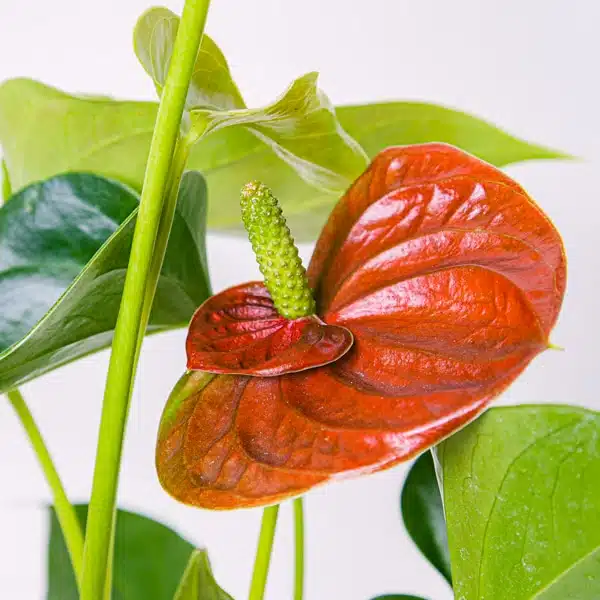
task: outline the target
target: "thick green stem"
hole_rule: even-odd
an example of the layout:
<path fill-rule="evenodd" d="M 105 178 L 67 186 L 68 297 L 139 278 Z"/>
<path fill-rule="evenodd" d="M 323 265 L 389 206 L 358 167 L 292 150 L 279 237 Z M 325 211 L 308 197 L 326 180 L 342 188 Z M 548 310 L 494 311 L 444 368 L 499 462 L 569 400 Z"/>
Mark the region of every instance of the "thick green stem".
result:
<path fill-rule="evenodd" d="M 81 577 L 84 540 L 81 526 L 74 509 L 70 502 L 48 449 L 31 413 L 20 391 L 16 389 L 6 393 L 29 439 L 53 495 L 54 508 L 66 545 L 71 561 L 78 585 Z"/>
<path fill-rule="evenodd" d="M 262 520 L 255 561 L 249 596 L 249 600 L 263 600 L 264 596 L 270 563 L 275 532 L 279 509 L 279 505 L 266 507 L 263 512 Z"/>
<path fill-rule="evenodd" d="M 294 513 L 295 547 L 295 564 L 294 587 L 294 600 L 303 600 L 304 588 L 304 539 L 305 535 L 304 528 L 304 518 L 303 497 L 295 498 L 293 505 Z"/>
<path fill-rule="evenodd" d="M 93 484 L 88 517 L 83 565 L 82 600 L 102 600 L 107 579 L 108 566 L 111 559 L 111 540 L 116 512 L 116 498 L 125 427 L 139 350 L 139 337 L 145 330 L 148 318 L 152 300 L 146 290 L 150 283 L 150 273 L 155 271 L 151 264 L 157 264 L 159 273 L 163 258 L 156 250 L 157 235 L 163 214 L 163 200 L 171 179 L 171 169 L 187 92 L 201 40 L 208 10 L 209 0 L 186 0 L 174 46 L 167 79 L 163 90 L 150 150 L 120 310 L 115 330 L 104 398 Z"/>

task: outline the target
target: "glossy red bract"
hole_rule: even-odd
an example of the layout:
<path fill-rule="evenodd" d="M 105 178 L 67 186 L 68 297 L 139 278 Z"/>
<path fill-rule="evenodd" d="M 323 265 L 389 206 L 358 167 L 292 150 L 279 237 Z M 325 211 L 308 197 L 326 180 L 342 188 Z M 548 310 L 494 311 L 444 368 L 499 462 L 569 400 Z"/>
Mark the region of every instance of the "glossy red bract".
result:
<path fill-rule="evenodd" d="M 383 150 L 335 207 L 317 243 L 308 272 L 317 303 L 318 318 L 288 321 L 278 316 L 262 284 L 249 283 L 218 294 L 199 309 L 191 323 L 187 346 L 189 373 L 176 388 L 165 409 L 157 446 L 157 467 L 162 484 L 176 499 L 198 506 L 221 509 L 270 504 L 336 478 L 377 471 L 403 461 L 433 445 L 475 417 L 548 345 L 548 336 L 558 316 L 565 288 L 565 257 L 560 237 L 549 220 L 518 184 L 497 169 L 453 147 L 438 143 Z"/>

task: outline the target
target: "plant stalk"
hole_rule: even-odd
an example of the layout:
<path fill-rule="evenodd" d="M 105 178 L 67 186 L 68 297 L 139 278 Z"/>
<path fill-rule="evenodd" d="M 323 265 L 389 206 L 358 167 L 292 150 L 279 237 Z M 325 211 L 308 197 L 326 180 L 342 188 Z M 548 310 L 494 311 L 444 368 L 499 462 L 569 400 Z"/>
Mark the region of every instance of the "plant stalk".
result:
<path fill-rule="evenodd" d="M 258 543 L 254 567 L 249 596 L 249 600 L 263 600 L 264 596 L 270 563 L 273 543 L 278 515 L 279 505 L 264 508 L 261 524 L 261 528 Z"/>
<path fill-rule="evenodd" d="M 294 586 L 294 600 L 303 600 L 304 590 L 305 567 L 304 558 L 305 535 L 303 497 L 295 498 L 293 503 L 294 519 L 295 543 L 295 563 Z"/>
<path fill-rule="evenodd" d="M 138 347 L 141 334 L 145 331 L 150 310 L 144 310 L 144 304 L 152 304 L 152 298 L 147 297 L 146 293 L 153 262 L 161 265 L 164 257 L 155 252 L 157 236 L 163 212 L 164 196 L 171 178 L 173 155 L 179 136 L 179 130 L 189 84 L 203 33 L 210 0 L 186 0 L 174 46 L 168 74 L 162 94 L 148 159 L 121 304 L 114 335 L 103 404 L 84 552 L 81 600 L 103 600 L 105 587 L 110 585 L 107 576 L 112 558 L 111 543 L 116 513 L 116 498 L 124 435 L 130 399 L 139 352 Z"/>
<path fill-rule="evenodd" d="M 37 425 L 22 395 L 18 389 L 8 391 L 7 395 L 27 435 L 53 495 L 54 509 L 63 535 L 73 568 L 78 586 L 81 580 L 84 539 L 82 529 L 74 508 L 70 502 L 48 449 Z"/>

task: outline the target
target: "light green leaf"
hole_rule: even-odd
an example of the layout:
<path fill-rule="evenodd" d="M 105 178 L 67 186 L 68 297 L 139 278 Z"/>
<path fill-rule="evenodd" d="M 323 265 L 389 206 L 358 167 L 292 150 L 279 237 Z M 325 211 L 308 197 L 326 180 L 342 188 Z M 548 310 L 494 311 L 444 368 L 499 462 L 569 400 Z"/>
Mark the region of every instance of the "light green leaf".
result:
<path fill-rule="evenodd" d="M 575 407 L 542 405 L 491 409 L 479 419 L 441 444 L 438 453 L 443 479 L 443 491 L 456 599 L 480 600 L 498 598 L 505 600 L 597 600 L 600 596 L 600 495 L 597 490 L 600 479 L 600 414 Z"/>
<path fill-rule="evenodd" d="M 267 146 L 281 159 L 290 165 L 301 178 L 313 187 L 334 193 L 344 191 L 367 166 L 368 160 L 362 149 L 341 127 L 335 115 L 335 110 L 326 96 L 317 86 L 318 73 L 310 73 L 295 80 L 284 94 L 272 104 L 264 108 L 228 111 L 191 110 L 192 133 L 196 128 L 201 136 L 230 127 L 246 128 Z"/>
<path fill-rule="evenodd" d="M 246 107 L 242 97 L 231 76 L 226 59 L 214 41 L 204 33 L 194 68 L 186 101 L 187 109 L 198 107 L 221 110 L 229 110 Z M 160 97 L 166 78 L 180 19 L 175 13 L 164 7 L 152 7 L 139 18 L 134 30 L 134 50 L 144 69 L 153 80 Z"/>
<path fill-rule="evenodd" d="M 206 550 L 196 550 L 191 556 L 177 592 L 174 597 L 174 600 L 233 600 L 231 596 L 224 591 L 217 583 L 212 572 L 209 559 Z"/>
<path fill-rule="evenodd" d="M 157 110 L 156 103 L 126 102 L 93 99 L 68 95 L 53 88 L 29 79 L 12 79 L 0 85 L 0 142 L 9 175 L 13 193 L 32 183 L 66 172 L 89 172 L 122 182 L 140 192 Z"/>
<path fill-rule="evenodd" d="M 156 112 L 156 103 L 121 102 L 73 97 L 31 80 L 17 78 L 0 85 L 0 141 L 14 192 L 29 184 L 68 171 L 88 171 L 123 182 L 140 191 Z M 242 232 L 239 214 L 239 191 L 244 184 L 253 179 L 263 180 L 280 199 L 295 237 L 301 240 L 315 239 L 339 195 L 320 191 L 303 181 L 290 166 L 276 155 L 272 149 L 243 127 L 221 129 L 206 137 L 192 150 L 189 167 L 201 171 L 206 178 L 211 199 L 208 222 L 212 228 Z M 431 141 L 451 143 L 498 166 L 522 160 L 562 158 L 566 155 L 519 140 L 478 119 L 450 109 L 424 104 L 391 102 L 382 104 L 338 107 L 336 113 L 344 130 L 366 149 L 371 158 L 386 146 Z"/>
<path fill-rule="evenodd" d="M 194 546 L 174 531 L 162 524 L 144 516 L 119 509 L 117 516 L 112 600 L 168 600 L 172 598 L 177 589 L 178 583 L 194 550 Z M 46 600 L 78 600 L 79 597 L 70 561 L 54 510 L 50 510 L 50 532 L 47 557 L 48 573 L 48 587 Z M 76 510 L 81 524 L 85 527 L 88 505 L 77 505 Z"/>
<path fill-rule="evenodd" d="M 411 467 L 403 487 L 401 497 L 401 512 L 406 529 L 414 542 L 422 553 L 447 581 L 452 585 L 451 569 L 443 504 L 436 476 L 432 455 L 429 451 L 422 454 Z"/>
<path fill-rule="evenodd" d="M 1 173 L 2 179 L 2 202 L 6 201 L 10 196 L 12 192 L 11 191 L 11 185 L 7 168 L 6 163 L 3 159 L 2 161 Z"/>
<path fill-rule="evenodd" d="M 119 307 L 139 200 L 137 195 L 121 184 L 89 174 L 70 174 L 58 176 L 23 189 L 0 209 L 0 391 L 5 391 L 59 366 L 110 345 Z M 161 331 L 186 325 L 194 311 L 210 294 L 206 265 L 204 234 L 206 210 L 206 190 L 204 180 L 198 173 L 189 172 L 184 175 L 172 231 L 150 319 L 149 332 Z"/>

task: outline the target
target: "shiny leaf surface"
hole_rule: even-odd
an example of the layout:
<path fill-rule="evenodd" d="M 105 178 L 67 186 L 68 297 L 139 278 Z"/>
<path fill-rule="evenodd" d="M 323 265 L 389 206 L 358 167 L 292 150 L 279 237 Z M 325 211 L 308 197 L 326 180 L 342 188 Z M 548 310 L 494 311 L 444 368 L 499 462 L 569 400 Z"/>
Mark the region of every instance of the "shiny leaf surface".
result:
<path fill-rule="evenodd" d="M 194 551 L 194 546 L 171 529 L 162 524 L 147 517 L 119 509 L 117 518 L 112 600 L 163 600 L 173 598 L 188 562 Z M 75 600 L 79 598 L 71 565 L 62 534 L 54 511 L 50 510 L 50 534 L 47 553 L 48 585 L 46 600 Z M 77 505 L 76 510 L 81 523 L 85 526 L 88 505 Z"/>
<path fill-rule="evenodd" d="M 204 33 L 194 68 L 186 101 L 186 108 L 207 108 L 221 110 L 228 110 L 246 108 L 239 91 L 232 78 L 225 57 L 212 39 Z M 146 11 L 139 19 L 134 29 L 134 50 L 143 68 L 154 81 L 158 94 L 161 95 L 166 78 L 180 19 L 176 14 L 164 7 L 153 7 Z"/>
<path fill-rule="evenodd" d="M 196 312 L 190 324 L 186 345 L 189 369 L 220 373 L 229 373 L 271 376 L 300 371 L 333 362 L 349 351 L 353 340 L 352 335 L 346 328 L 326 325 L 315 316 L 292 320 L 285 319 L 278 314 L 267 291 L 262 283 L 251 283 L 229 289 L 206 301 Z"/>
<path fill-rule="evenodd" d="M 137 195 L 118 183 L 89 174 L 69 174 L 55 177 L 27 187 L 11 198 L 0 210 L 0 390 L 4 391 L 110 344 L 119 307 L 138 205 Z M 207 275 L 204 242 L 206 191 L 202 177 L 196 173 L 187 173 L 182 184 L 175 220 L 150 320 L 149 331 L 160 331 L 186 324 L 197 306 L 210 294 Z"/>
<path fill-rule="evenodd" d="M 68 171 L 88 171 L 126 183 L 140 191 L 156 112 L 156 103 L 128 102 L 72 96 L 29 79 L 13 79 L 0 85 L 0 141 L 14 192 L 34 182 Z M 237 202 L 240 188 L 250 180 L 259 179 L 269 185 L 280 199 L 296 239 L 315 239 L 337 199 L 335 194 L 319 191 L 305 182 L 265 144 L 244 127 L 221 129 L 206 137 L 192 152 L 189 167 L 201 171 L 206 178 L 211 196 L 220 200 L 210 203 L 208 223 L 212 227 L 241 233 Z M 380 104 L 336 107 L 336 114 L 344 130 L 366 149 L 371 158 L 390 144 L 406 144 L 427 141 L 450 142 L 498 166 L 522 160 L 565 157 L 561 153 L 521 141 L 474 117 L 433 105 L 395 102 Z M 29 119 L 21 119 L 24 110 Z"/>
<path fill-rule="evenodd" d="M 404 523 L 409 534 L 421 552 L 451 585 L 451 568 L 443 503 L 435 471 L 433 459 L 430 452 L 424 452 L 412 466 L 403 487 L 401 498 L 401 510 Z"/>
<path fill-rule="evenodd" d="M 233 600 L 231 596 L 224 591 L 217 583 L 212 572 L 209 559 L 206 550 L 195 550 L 191 556 L 177 591 L 173 600 Z"/>
<path fill-rule="evenodd" d="M 443 479 L 443 490 L 455 593 L 457 598 L 519 600 L 594 600 L 600 597 L 600 498 L 597 491 L 600 478 L 600 413 L 574 407 L 541 405 L 493 408 L 480 419 L 441 444 L 438 453 Z"/>
<path fill-rule="evenodd" d="M 231 508 L 272 503 L 330 479 L 376 471 L 407 459 L 434 445 L 477 416 L 548 344 L 548 335 L 558 315 L 565 287 L 565 258 L 560 238 L 550 221 L 515 182 L 491 166 L 448 145 L 434 144 L 392 148 L 380 153 L 335 208 L 318 241 L 307 273 L 317 301 L 317 314 L 326 324 L 347 327 L 355 338 L 350 352 L 329 365 L 274 377 L 247 377 L 233 374 L 186 376 L 170 397 L 160 429 L 157 454 L 158 474 L 166 490 L 184 502 L 212 508 Z M 226 294 L 215 299 L 222 307 L 230 300 Z"/>

